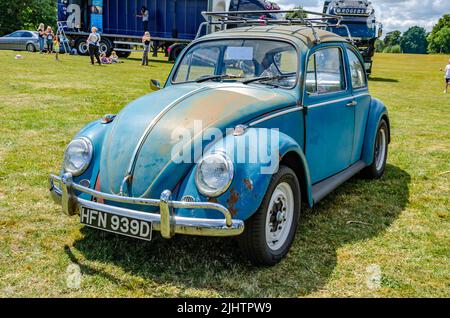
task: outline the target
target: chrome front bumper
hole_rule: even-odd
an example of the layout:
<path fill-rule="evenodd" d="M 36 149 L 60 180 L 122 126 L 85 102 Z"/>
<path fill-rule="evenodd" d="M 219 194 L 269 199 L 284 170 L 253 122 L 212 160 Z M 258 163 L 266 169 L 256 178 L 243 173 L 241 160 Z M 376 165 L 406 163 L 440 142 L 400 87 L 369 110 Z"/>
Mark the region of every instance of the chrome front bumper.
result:
<path fill-rule="evenodd" d="M 67 173 L 60 177 L 54 175 L 50 175 L 49 182 L 49 189 L 52 197 L 55 202 L 61 205 L 64 213 L 70 216 L 78 214 L 81 206 L 91 209 L 121 216 L 129 217 L 146 221 L 152 222 L 153 229 L 160 232 L 163 237 L 169 239 L 177 233 L 180 234 L 204 236 L 236 236 L 241 234 L 244 230 L 244 222 L 240 220 L 233 220 L 231 214 L 228 209 L 219 204 L 207 202 L 195 202 L 171 201 L 171 191 L 167 190 L 162 193 L 160 199 L 150 199 L 126 197 L 104 193 L 74 183 L 71 173 Z M 95 198 L 115 202 L 138 205 L 159 207 L 160 214 L 143 212 L 99 203 L 82 199 L 75 195 L 75 190 L 90 195 Z M 207 219 L 182 217 L 174 215 L 174 209 L 198 209 L 215 210 L 220 212 L 224 215 L 224 219 Z M 59 183 L 61 187 L 57 187 L 55 183 Z"/>

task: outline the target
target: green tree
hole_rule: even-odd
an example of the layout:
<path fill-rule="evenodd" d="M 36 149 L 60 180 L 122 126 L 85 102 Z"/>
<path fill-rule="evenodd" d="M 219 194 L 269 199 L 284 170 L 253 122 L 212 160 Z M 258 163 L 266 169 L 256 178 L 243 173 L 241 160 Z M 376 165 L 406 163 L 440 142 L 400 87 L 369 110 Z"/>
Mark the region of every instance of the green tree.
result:
<path fill-rule="evenodd" d="M 400 45 L 395 45 L 390 48 L 390 53 L 394 53 L 397 54 L 402 53 L 402 50 Z"/>
<path fill-rule="evenodd" d="M 450 41 L 449 37 L 450 27 L 450 14 L 445 14 L 438 22 L 434 27 L 428 38 L 429 45 L 428 46 L 428 51 L 431 53 L 441 53 L 450 54 Z"/>
<path fill-rule="evenodd" d="M 400 45 L 403 53 L 422 54 L 426 54 L 428 45 L 427 36 L 426 30 L 422 27 L 414 26 L 407 30 L 403 35 L 400 41 Z"/>
<path fill-rule="evenodd" d="M 303 11 L 303 7 L 302 6 L 298 6 L 293 9 L 293 10 L 297 10 L 294 12 L 290 12 L 286 14 L 286 18 L 289 19 L 295 19 L 306 18 L 308 17 L 306 13 Z"/>
<path fill-rule="evenodd" d="M 384 46 L 386 47 L 390 47 L 401 44 L 400 43 L 401 38 L 402 34 L 401 31 L 396 30 L 386 34 L 386 36 L 384 40 Z"/>
<path fill-rule="evenodd" d="M 0 35 L 7 34 L 19 29 L 36 29 L 41 22 L 47 25 L 55 26 L 57 17 L 57 0 L 0 0 Z"/>

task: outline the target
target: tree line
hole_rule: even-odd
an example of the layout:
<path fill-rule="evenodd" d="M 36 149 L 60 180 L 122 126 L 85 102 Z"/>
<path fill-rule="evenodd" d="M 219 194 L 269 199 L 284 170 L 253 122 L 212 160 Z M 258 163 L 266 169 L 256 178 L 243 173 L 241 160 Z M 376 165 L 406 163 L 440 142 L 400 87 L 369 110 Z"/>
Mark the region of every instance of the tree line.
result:
<path fill-rule="evenodd" d="M 397 30 L 388 33 L 384 39 L 385 40 L 378 39 L 375 44 L 376 52 L 391 53 L 405 53 L 418 54 L 437 53 L 450 54 L 450 14 L 445 14 L 428 34 L 424 28 L 417 26 L 413 26 L 403 33 Z"/>
<path fill-rule="evenodd" d="M 20 29 L 35 30 L 37 29 L 40 23 L 54 27 L 56 26 L 57 14 L 57 0 L 0 0 L 0 36 L 7 34 Z"/>
<path fill-rule="evenodd" d="M 445 14 L 433 28 L 433 30 L 428 34 L 424 28 L 417 26 L 412 27 L 402 34 L 400 31 L 393 31 L 388 33 L 384 40 L 377 40 L 375 46 L 377 52 L 394 53 L 414 53 L 418 54 L 437 53 L 450 54 L 450 14 Z M 41 22 L 55 28 L 57 16 L 57 0 L 0 0 L 0 36 L 21 29 L 35 30 Z M 301 7 L 297 7 L 299 11 L 289 14 L 287 18 L 295 18 L 308 17 L 305 13 L 301 11 Z"/>

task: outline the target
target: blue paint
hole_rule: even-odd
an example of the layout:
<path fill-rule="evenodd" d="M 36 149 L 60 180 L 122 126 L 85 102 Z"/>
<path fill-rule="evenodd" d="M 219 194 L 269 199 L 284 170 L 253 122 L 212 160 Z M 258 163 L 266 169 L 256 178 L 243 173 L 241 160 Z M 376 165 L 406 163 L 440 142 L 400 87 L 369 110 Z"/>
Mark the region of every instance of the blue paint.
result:
<path fill-rule="evenodd" d="M 77 136 L 83 136 L 92 140 L 94 148 L 94 159 L 87 171 L 75 180 L 89 179 L 93 188 L 98 175 L 102 192 L 117 194 L 133 157 L 134 150 L 149 127 L 148 134 L 137 157 L 132 181 L 126 189 L 126 195 L 135 197 L 158 198 L 163 190 L 172 190 L 174 199 L 181 200 L 185 195 L 192 196 L 197 201 L 207 201 L 220 203 L 229 209 L 237 219 L 246 220 L 252 216 L 260 206 L 273 175 L 260 173 L 265 165 L 259 162 L 234 164 L 234 178 L 228 190 L 217 198 L 211 199 L 200 194 L 195 184 L 196 162 L 179 164 L 172 161 L 172 149 L 178 141 L 172 134 L 176 127 L 183 127 L 194 136 L 186 149 L 194 160 L 194 148 L 198 145 L 207 153 L 224 145 L 216 140 L 204 140 L 194 133 L 193 120 L 202 120 L 204 126 L 200 132 L 204 132 L 209 126 L 217 128 L 224 134 L 227 128 L 232 128 L 242 123 L 250 126 L 242 136 L 226 135 L 222 141 L 234 141 L 235 146 L 254 132 L 259 139 L 265 129 L 278 129 L 279 135 L 277 161 L 293 157 L 290 163 L 299 176 L 306 203 L 313 207 L 312 185 L 336 174 L 360 160 L 368 165 L 372 163 L 377 129 L 382 117 L 388 117 L 386 108 L 381 101 L 370 97 L 367 87 L 353 89 L 346 49 L 352 47 L 344 41 L 307 46 L 298 41 L 299 70 L 304 70 L 310 56 L 323 49 L 337 47 L 342 51 L 343 75 L 347 80 L 344 89 L 330 94 L 309 94 L 304 92 L 305 72 L 301 71 L 301 77 L 293 90 L 255 84 L 209 82 L 203 83 L 170 84 L 170 76 L 164 89 L 142 97 L 131 103 L 121 111 L 112 123 L 107 124 L 97 121 L 86 126 Z M 221 213 L 205 210 L 180 209 L 175 212 L 181 216 L 204 218 L 222 218 Z M 247 158 L 257 150 L 254 143 L 244 143 Z M 129 208 L 157 212 L 157 208 L 135 206 Z M 350 107 L 346 104 L 355 100 L 358 105 Z M 264 33 L 261 38 L 269 38 L 271 33 Z M 203 40 L 211 40 L 217 35 L 212 35 Z M 112 202 L 105 202 L 109 204 L 123 206 Z M 357 53 L 361 63 L 363 58 Z"/>

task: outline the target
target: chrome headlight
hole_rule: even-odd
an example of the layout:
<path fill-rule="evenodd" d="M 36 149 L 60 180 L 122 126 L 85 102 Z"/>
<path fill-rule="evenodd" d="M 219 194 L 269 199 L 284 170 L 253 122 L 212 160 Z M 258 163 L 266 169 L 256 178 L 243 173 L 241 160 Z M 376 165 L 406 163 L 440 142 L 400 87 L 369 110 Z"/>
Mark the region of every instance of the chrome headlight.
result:
<path fill-rule="evenodd" d="M 69 172 L 74 176 L 79 176 L 86 171 L 89 166 L 92 159 L 93 153 L 93 148 L 92 143 L 89 139 L 84 137 L 80 137 L 70 142 L 66 149 L 64 156 L 63 168 L 65 172 Z"/>
<path fill-rule="evenodd" d="M 234 176 L 234 167 L 232 162 L 228 156 L 222 151 L 209 154 L 202 158 L 198 165 L 195 179 L 197 187 L 200 193 L 208 197 L 218 197 L 227 191 L 230 186 Z"/>

